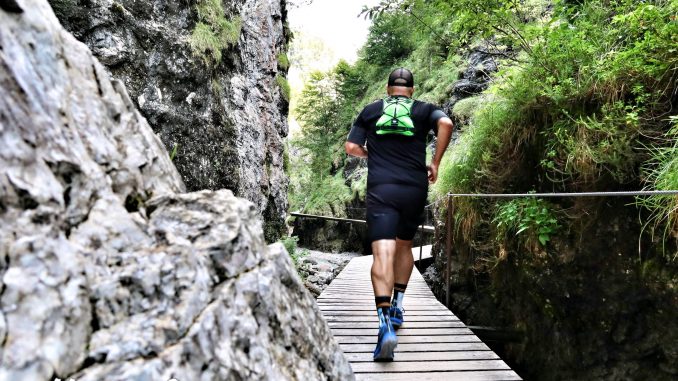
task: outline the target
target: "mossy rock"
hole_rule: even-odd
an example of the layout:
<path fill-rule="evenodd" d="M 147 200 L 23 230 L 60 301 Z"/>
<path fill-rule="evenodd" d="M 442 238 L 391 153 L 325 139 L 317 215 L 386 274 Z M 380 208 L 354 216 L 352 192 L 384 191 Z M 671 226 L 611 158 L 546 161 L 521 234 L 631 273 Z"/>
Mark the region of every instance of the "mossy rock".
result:
<path fill-rule="evenodd" d="M 462 124 L 468 124 L 476 112 L 485 100 L 485 97 L 481 96 L 473 96 L 475 97 L 466 98 L 459 101 L 455 104 L 452 110 L 453 117 L 457 120 L 456 121 Z"/>

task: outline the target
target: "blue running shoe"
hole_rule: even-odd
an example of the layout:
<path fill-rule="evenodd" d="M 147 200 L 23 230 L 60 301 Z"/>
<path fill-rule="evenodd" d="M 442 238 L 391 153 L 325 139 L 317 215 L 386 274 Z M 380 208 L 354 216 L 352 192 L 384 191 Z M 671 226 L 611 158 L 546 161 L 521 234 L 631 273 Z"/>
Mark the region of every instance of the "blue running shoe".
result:
<path fill-rule="evenodd" d="M 389 312 L 390 320 L 394 329 L 397 330 L 401 327 L 404 321 L 404 319 L 403 315 L 404 309 L 392 306 L 391 308 L 390 306 Z"/>
<path fill-rule="evenodd" d="M 387 318 L 384 324 L 380 326 L 377 345 L 374 351 L 373 360 L 377 362 L 391 362 L 394 358 L 394 351 L 397 346 L 397 337 L 389 318 Z"/>

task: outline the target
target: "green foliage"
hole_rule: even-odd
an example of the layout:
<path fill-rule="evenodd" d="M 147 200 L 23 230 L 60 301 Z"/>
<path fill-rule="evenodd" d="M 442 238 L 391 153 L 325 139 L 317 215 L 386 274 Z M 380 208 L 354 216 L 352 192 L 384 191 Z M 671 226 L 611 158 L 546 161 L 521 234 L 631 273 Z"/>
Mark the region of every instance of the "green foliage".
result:
<path fill-rule="evenodd" d="M 288 253 L 292 256 L 295 254 L 297 246 L 298 241 L 298 237 L 294 236 L 290 236 L 282 239 L 281 238 L 281 242 L 285 248 Z"/>
<path fill-rule="evenodd" d="M 289 83 L 286 78 L 280 75 L 276 75 L 276 82 L 280 89 L 284 99 L 288 102 L 290 101 L 291 93 L 291 89 Z"/>
<path fill-rule="evenodd" d="M 550 240 L 552 236 L 557 232 L 560 226 L 557 219 L 552 211 L 552 207 L 548 203 L 543 200 L 535 198 L 523 198 L 509 201 L 498 206 L 496 215 L 493 221 L 496 225 L 497 231 L 497 240 L 504 240 L 507 234 L 521 235 L 527 237 L 526 240 L 536 240 L 541 245 L 545 247 Z"/>
<path fill-rule="evenodd" d="M 284 71 L 288 70 L 290 66 L 290 62 L 288 57 L 286 53 L 282 52 L 283 53 L 278 54 L 277 59 L 279 68 Z"/>
<path fill-rule="evenodd" d="M 297 236 L 289 236 L 284 238 L 280 241 L 283 245 L 290 256 L 297 271 L 302 276 L 301 265 L 301 259 L 309 255 L 309 250 L 305 249 L 298 250 L 297 244 L 299 239 Z"/>
<path fill-rule="evenodd" d="M 439 198 L 444 197 L 448 192 L 459 193 L 468 193 L 490 191 L 494 191 L 498 189 L 490 188 L 491 184 L 482 181 L 491 173 L 491 165 L 499 161 L 499 149 L 508 142 L 511 129 L 515 124 L 516 113 L 503 99 L 495 98 L 490 99 L 477 110 L 474 117 L 454 148 L 448 152 L 440 166 L 438 182 L 433 186 L 433 193 Z"/>
<path fill-rule="evenodd" d="M 452 114 L 459 123 L 466 124 L 471 120 L 475 113 L 480 107 L 484 100 L 483 96 L 473 96 L 475 97 L 466 98 L 459 101 L 455 104 L 452 110 Z"/>
<path fill-rule="evenodd" d="M 175 144 L 174 144 L 173 148 L 170 154 L 170 160 L 173 161 L 176 157 L 178 152 L 179 146 L 179 144 L 177 143 Z"/>
<path fill-rule="evenodd" d="M 384 14 L 373 21 L 367 41 L 361 52 L 361 57 L 366 63 L 379 66 L 390 66 L 409 55 L 414 47 L 408 29 L 409 25 L 397 14 Z"/>
<path fill-rule="evenodd" d="M 302 128 L 302 135 L 292 140 L 292 147 L 300 153 L 292 158 L 291 163 L 293 169 L 290 190 L 290 201 L 293 210 L 338 216 L 345 215 L 344 204 L 352 199 L 352 190 L 346 184 L 342 170 L 344 155 L 343 147 L 349 127 L 357 111 L 354 100 L 365 87 L 358 79 L 359 72 L 343 61 L 330 73 L 313 73 L 298 100 L 298 104 L 295 111 Z"/>
<path fill-rule="evenodd" d="M 647 163 L 648 173 L 648 180 L 652 184 L 654 190 L 678 190 L 678 116 L 673 116 L 669 118 L 671 119 L 673 126 L 667 134 L 667 140 L 673 141 L 673 146 L 654 148 L 652 159 Z M 649 223 L 655 228 L 664 226 L 664 238 L 667 239 L 669 235 L 678 233 L 678 196 L 663 196 L 659 197 L 648 197 L 640 200 L 640 204 L 652 211 L 652 218 Z M 665 253 L 674 261 L 678 260 L 678 252 L 674 253 Z"/>
<path fill-rule="evenodd" d="M 218 64 L 222 58 L 222 51 L 237 43 L 241 32 L 242 24 L 242 20 L 239 16 L 230 20 L 226 19 L 225 14 L 221 0 L 201 0 L 196 7 L 199 20 L 191 34 L 189 41 L 194 55 L 202 58 L 207 65 Z"/>
<path fill-rule="evenodd" d="M 490 92 L 495 95 L 489 106 L 480 108 L 471 122 L 468 135 L 463 138 L 460 150 L 469 155 L 453 154 L 444 166 L 441 177 L 447 179 L 441 187 L 462 188 L 466 191 L 479 191 L 487 189 L 505 189 L 508 181 L 529 186 L 533 180 L 518 181 L 511 175 L 524 166 L 527 154 L 538 160 L 543 171 L 540 175 L 559 186 L 574 183 L 605 186 L 610 183 L 626 184 L 638 178 L 637 168 L 648 158 L 643 146 L 654 142 L 638 143 L 647 132 L 665 129 L 657 118 L 669 110 L 667 89 L 671 89 L 671 73 L 678 69 L 675 45 L 678 32 L 675 21 L 671 21 L 676 5 L 660 7 L 619 2 L 612 8 L 600 1 L 592 1 L 578 7 L 575 14 L 568 8 L 562 8 L 552 22 L 539 30 L 539 38 L 535 38 L 526 64 L 505 70 Z M 638 28 L 645 28 L 635 39 L 626 37 L 630 30 L 632 36 Z M 512 154 L 518 146 L 523 155 Z M 650 27 L 654 23 L 660 27 Z"/>

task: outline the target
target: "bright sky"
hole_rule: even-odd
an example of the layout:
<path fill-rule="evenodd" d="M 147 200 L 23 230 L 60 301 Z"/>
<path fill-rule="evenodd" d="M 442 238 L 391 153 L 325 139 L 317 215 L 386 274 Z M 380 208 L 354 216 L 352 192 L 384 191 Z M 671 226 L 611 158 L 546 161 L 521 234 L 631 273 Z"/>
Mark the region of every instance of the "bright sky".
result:
<path fill-rule="evenodd" d="M 358 17 L 364 5 L 373 6 L 378 4 L 380 0 L 313 0 L 308 5 L 309 0 L 296 0 L 294 5 L 289 7 L 288 14 L 290 28 L 296 35 L 298 44 L 303 40 L 307 43 L 311 41 L 317 41 L 324 48 L 321 57 L 306 57 L 304 67 L 298 67 L 293 60 L 288 76 L 288 80 L 292 88 L 292 97 L 297 96 L 303 87 L 304 78 L 313 71 L 330 71 L 342 58 L 352 64 L 357 58 L 357 53 L 366 40 L 371 21 L 362 17 Z M 290 113 L 290 128 L 292 135 L 301 129 Z M 291 42 L 294 48 L 295 41 Z"/>
<path fill-rule="evenodd" d="M 358 51 L 365 41 L 370 24 L 370 20 L 366 20 L 362 17 L 358 17 L 364 5 L 372 6 L 378 4 L 380 0 L 313 0 L 310 5 L 292 6 L 289 10 L 289 18 L 290 26 L 293 31 L 300 31 L 306 35 L 318 38 L 334 51 L 337 63 L 342 58 L 352 63 L 356 60 Z M 297 3 L 305 3 L 309 0 L 298 0 Z"/>

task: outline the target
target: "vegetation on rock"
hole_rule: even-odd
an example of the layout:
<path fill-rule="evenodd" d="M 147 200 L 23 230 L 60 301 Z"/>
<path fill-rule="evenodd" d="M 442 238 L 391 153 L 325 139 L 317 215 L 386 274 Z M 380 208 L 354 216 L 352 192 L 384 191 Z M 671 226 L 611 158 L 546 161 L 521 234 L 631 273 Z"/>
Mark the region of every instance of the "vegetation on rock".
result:
<path fill-rule="evenodd" d="M 224 50 L 236 44 L 240 36 L 242 25 L 242 19 L 238 16 L 230 20 L 226 18 L 224 8 L 221 0 L 200 0 L 196 8 L 199 20 L 191 34 L 190 43 L 194 56 L 202 57 L 206 64 L 217 64 L 221 61 L 223 49 Z"/>

